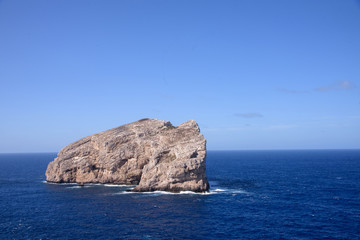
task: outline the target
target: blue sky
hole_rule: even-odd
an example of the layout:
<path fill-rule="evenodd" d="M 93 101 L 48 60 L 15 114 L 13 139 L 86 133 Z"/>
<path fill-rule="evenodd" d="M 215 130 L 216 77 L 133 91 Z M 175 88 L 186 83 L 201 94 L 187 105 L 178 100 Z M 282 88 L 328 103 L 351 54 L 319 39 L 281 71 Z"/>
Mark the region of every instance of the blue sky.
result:
<path fill-rule="evenodd" d="M 269 1 L 265 0 L 207 1 L 194 0 L 168 1 L 129 0 L 117 1 L 69 1 L 47 0 L 27 1 L 0 0 L 0 152 L 56 152 L 66 145 L 82 137 L 146 117 L 169 120 L 175 125 L 191 119 L 196 120 L 208 141 L 208 150 L 279 149 L 329 149 L 360 148 L 360 1 L 319 0 Z"/>

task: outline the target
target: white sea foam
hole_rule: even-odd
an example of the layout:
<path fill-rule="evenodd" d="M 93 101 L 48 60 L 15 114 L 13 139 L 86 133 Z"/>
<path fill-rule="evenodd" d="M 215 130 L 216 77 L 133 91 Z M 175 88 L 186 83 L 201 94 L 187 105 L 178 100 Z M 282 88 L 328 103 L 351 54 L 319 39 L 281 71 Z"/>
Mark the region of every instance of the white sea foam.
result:
<path fill-rule="evenodd" d="M 93 183 L 85 183 L 84 186 L 98 186 L 115 187 L 122 187 L 131 188 L 131 189 L 135 187 L 135 185 L 127 185 L 121 184 L 123 185 L 117 184 L 109 184 Z M 78 185 L 78 183 L 60 183 L 48 182 L 45 180 L 40 182 L 42 182 L 42 183 L 58 185 Z M 80 185 L 79 187 L 81 187 Z"/>
<path fill-rule="evenodd" d="M 80 186 L 74 186 L 70 187 L 66 187 L 66 189 L 70 189 L 81 188 Z"/>
<path fill-rule="evenodd" d="M 251 194 L 241 189 L 224 189 L 218 188 L 216 189 L 208 191 L 210 192 L 201 193 L 190 191 L 181 191 L 178 193 L 169 192 L 165 191 L 161 191 L 143 192 L 139 192 L 123 191 L 116 193 L 114 193 L 114 195 L 129 194 L 142 194 L 151 196 L 168 195 L 204 195 L 223 194 L 230 194 L 234 195 L 241 194 Z"/>
<path fill-rule="evenodd" d="M 218 188 L 212 191 L 216 192 L 227 192 L 225 191 L 227 190 Z"/>
<path fill-rule="evenodd" d="M 198 192 L 188 191 L 180 191 L 179 195 L 180 194 L 191 194 L 202 195 L 206 195 L 213 194 L 211 192 L 197 193 Z"/>
<path fill-rule="evenodd" d="M 91 187 L 92 186 L 85 185 L 83 186 L 78 186 L 66 187 L 66 189 L 72 189 L 85 188 Z"/>
<path fill-rule="evenodd" d="M 250 193 L 245 191 L 241 189 L 231 189 L 221 188 L 217 188 L 213 190 L 210 190 L 210 193 L 217 194 L 230 194 L 234 195 L 241 194 L 245 194 L 249 195 Z"/>
<path fill-rule="evenodd" d="M 201 193 L 199 193 L 191 191 L 181 191 L 178 193 L 169 192 L 165 191 L 161 191 L 143 192 L 138 192 L 124 191 L 120 191 L 122 192 L 114 193 L 114 195 L 129 194 L 143 194 L 151 196 L 168 195 L 207 195 L 212 194 L 211 192 Z"/>
<path fill-rule="evenodd" d="M 131 194 L 141 194 L 150 196 L 169 195 L 204 195 L 223 194 L 231 194 L 234 196 L 240 194 L 244 194 L 248 195 L 251 194 L 241 189 L 229 189 L 221 188 L 217 188 L 213 190 L 211 190 L 208 192 L 203 193 L 199 193 L 191 191 L 181 191 L 178 193 L 169 192 L 165 191 L 161 191 L 143 192 L 139 192 L 123 191 L 115 193 L 112 195 Z"/>
<path fill-rule="evenodd" d="M 238 194 L 250 194 L 250 193 L 243 190 L 231 190 L 231 193 Z"/>
<path fill-rule="evenodd" d="M 77 183 L 56 183 L 52 182 L 42 181 L 42 183 L 50 184 L 59 185 L 77 185 Z"/>
<path fill-rule="evenodd" d="M 103 184 L 103 186 L 110 187 L 120 187 L 133 188 L 136 186 L 134 185 L 124 185 L 110 184 Z"/>
<path fill-rule="evenodd" d="M 165 191 L 140 192 L 124 191 L 119 192 L 112 194 L 114 195 L 129 194 L 145 194 L 150 196 L 169 195 L 203 195 L 224 194 L 233 194 L 231 195 L 244 194 L 248 195 L 252 194 L 241 189 L 232 189 L 220 188 L 216 188 L 214 189 L 210 189 L 210 191 L 209 192 L 201 193 L 190 191 L 181 191 L 178 193 L 169 192 Z M 82 186 L 79 186 L 78 183 L 55 183 L 44 181 L 41 182 L 48 184 L 63 185 L 68 185 L 66 186 L 73 185 L 70 187 L 65 187 L 68 189 L 75 189 L 94 186 L 116 187 L 121 188 L 125 188 L 128 190 L 134 189 L 135 185 L 124 185 L 108 184 L 92 183 L 88 183 Z"/>
<path fill-rule="evenodd" d="M 122 192 L 114 193 L 114 195 L 129 194 L 142 194 L 151 196 L 168 195 L 204 195 L 223 194 L 230 194 L 235 195 L 242 194 L 246 194 L 248 195 L 249 193 L 243 190 L 223 189 L 217 189 L 213 190 L 208 191 L 210 192 L 201 193 L 189 191 L 182 191 L 178 193 L 169 192 L 165 191 L 142 192 L 120 191 Z"/>

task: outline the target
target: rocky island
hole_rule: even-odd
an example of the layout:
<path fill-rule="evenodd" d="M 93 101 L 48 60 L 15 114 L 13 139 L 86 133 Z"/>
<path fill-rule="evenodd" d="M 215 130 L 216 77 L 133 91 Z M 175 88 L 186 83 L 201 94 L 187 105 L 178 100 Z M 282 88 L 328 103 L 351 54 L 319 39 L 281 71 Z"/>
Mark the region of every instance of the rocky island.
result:
<path fill-rule="evenodd" d="M 138 185 L 132 191 L 141 192 L 161 190 L 175 192 L 185 191 L 204 192 L 208 191 L 209 185 L 206 176 L 206 141 L 199 128 L 198 124 L 193 120 L 188 121 L 178 126 L 174 126 L 168 121 L 153 119 L 141 119 L 141 120 L 83 138 L 67 146 L 60 151 L 54 161 L 50 162 L 46 171 L 46 181 L 56 183 L 97 183 Z"/>

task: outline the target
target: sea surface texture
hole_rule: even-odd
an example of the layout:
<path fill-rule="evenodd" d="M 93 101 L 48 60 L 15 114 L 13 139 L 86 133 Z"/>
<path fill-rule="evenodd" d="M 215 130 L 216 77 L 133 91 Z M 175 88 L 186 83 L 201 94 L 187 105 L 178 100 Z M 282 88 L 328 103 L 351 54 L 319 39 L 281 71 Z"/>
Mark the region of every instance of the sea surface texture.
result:
<path fill-rule="evenodd" d="M 209 151 L 207 158 L 207 174 L 211 187 L 210 194 L 196 194 L 189 192 L 174 194 L 161 192 L 145 193 L 128 193 L 129 186 L 99 185 L 86 185 L 82 187 L 72 184 L 49 184 L 45 182 L 45 171 L 48 163 L 53 160 L 56 154 L 0 154 L 0 239 L 360 239 L 360 150 L 306 150 L 301 151 Z"/>

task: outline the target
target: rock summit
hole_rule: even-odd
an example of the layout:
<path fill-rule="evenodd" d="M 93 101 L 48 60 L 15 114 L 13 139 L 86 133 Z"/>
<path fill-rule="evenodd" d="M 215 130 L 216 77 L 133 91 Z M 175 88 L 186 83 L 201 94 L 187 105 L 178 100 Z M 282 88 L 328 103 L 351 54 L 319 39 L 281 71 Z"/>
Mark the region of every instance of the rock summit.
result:
<path fill-rule="evenodd" d="M 175 192 L 185 191 L 204 192 L 208 191 L 209 185 L 206 176 L 206 141 L 195 121 L 191 120 L 175 127 L 168 121 L 153 119 L 141 119 L 141 120 L 83 138 L 67 146 L 60 151 L 54 161 L 50 162 L 46 171 L 46 181 L 57 183 L 97 183 L 138 185 L 132 191 L 141 192 L 161 190 Z"/>

